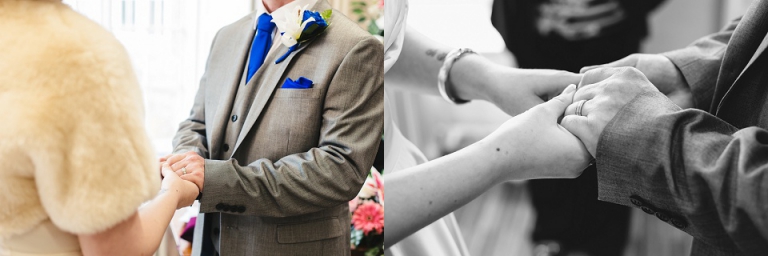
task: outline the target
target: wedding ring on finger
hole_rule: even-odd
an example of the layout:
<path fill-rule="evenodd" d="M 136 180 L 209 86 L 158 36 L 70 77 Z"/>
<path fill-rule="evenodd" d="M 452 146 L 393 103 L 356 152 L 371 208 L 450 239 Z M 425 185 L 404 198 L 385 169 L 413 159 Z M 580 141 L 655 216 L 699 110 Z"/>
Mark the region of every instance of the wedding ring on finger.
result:
<path fill-rule="evenodd" d="M 579 116 L 584 116 L 583 113 L 582 114 L 584 104 L 588 101 L 586 100 L 582 100 L 577 103 L 576 108 L 575 114 Z"/>
<path fill-rule="evenodd" d="M 187 173 L 187 171 L 185 167 L 183 167 L 181 168 L 183 175 L 186 175 Z"/>

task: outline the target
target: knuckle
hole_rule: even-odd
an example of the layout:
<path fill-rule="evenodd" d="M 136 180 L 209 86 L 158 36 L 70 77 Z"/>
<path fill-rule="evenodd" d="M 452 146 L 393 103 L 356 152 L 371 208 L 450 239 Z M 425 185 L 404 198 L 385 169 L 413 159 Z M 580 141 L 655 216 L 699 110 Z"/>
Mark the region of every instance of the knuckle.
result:
<path fill-rule="evenodd" d="M 638 69 L 633 67 L 629 67 L 624 70 L 623 71 L 621 75 L 626 78 L 631 79 L 636 79 L 645 78 L 645 76 L 643 72 Z"/>

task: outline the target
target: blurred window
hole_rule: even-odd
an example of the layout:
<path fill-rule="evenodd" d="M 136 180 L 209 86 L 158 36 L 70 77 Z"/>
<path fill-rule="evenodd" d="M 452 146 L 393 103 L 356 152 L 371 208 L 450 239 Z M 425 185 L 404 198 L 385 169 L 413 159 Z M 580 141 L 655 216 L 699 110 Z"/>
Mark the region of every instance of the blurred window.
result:
<path fill-rule="evenodd" d="M 144 95 L 146 128 L 158 155 L 169 154 L 172 148 L 171 142 L 180 122 L 187 118 L 203 71 L 213 37 L 219 28 L 236 21 L 251 12 L 254 0 L 229 0 L 225 1 L 207 0 L 63 0 L 64 3 L 100 24 L 115 35 L 128 51 Z"/>

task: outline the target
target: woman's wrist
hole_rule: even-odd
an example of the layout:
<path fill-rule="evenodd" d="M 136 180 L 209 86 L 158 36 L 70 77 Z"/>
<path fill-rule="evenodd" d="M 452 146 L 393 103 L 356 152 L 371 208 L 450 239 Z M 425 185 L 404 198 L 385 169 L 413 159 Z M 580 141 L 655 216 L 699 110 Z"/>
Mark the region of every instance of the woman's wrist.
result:
<path fill-rule="evenodd" d="M 511 180 L 518 180 L 523 178 L 523 174 L 519 173 L 520 170 L 518 164 L 521 159 L 519 157 L 519 152 L 516 151 L 517 147 L 507 147 L 505 141 L 516 141 L 517 134 L 511 134 L 507 133 L 503 134 L 504 138 L 499 137 L 498 130 L 485 138 L 472 145 L 474 146 L 472 155 L 480 159 L 485 159 L 488 161 L 483 161 L 484 165 L 482 169 L 488 172 L 484 174 L 492 178 L 496 184 Z"/>
<path fill-rule="evenodd" d="M 490 100 L 491 90 L 488 80 L 491 72 L 497 66 L 478 54 L 472 54 L 463 57 L 455 62 L 449 74 L 447 83 L 448 89 L 456 98 L 463 100 Z"/>
<path fill-rule="evenodd" d="M 158 194 L 157 198 L 163 198 L 163 200 L 169 200 L 177 204 L 181 199 L 181 195 L 180 190 L 181 189 L 176 186 L 172 185 L 167 187 L 161 188 L 161 189 Z"/>

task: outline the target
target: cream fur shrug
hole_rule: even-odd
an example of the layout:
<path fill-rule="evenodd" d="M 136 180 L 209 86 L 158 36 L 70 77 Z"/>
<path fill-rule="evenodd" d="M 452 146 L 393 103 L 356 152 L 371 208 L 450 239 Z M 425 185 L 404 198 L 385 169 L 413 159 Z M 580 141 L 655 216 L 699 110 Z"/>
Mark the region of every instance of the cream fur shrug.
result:
<path fill-rule="evenodd" d="M 46 1 L 0 0 L 0 239 L 23 233 L 48 218 L 60 229 L 75 234 L 87 234 L 105 230 L 134 214 L 141 203 L 151 198 L 158 191 L 160 179 L 155 157 L 144 128 L 141 93 L 125 49 L 109 32 L 58 1 Z"/>

